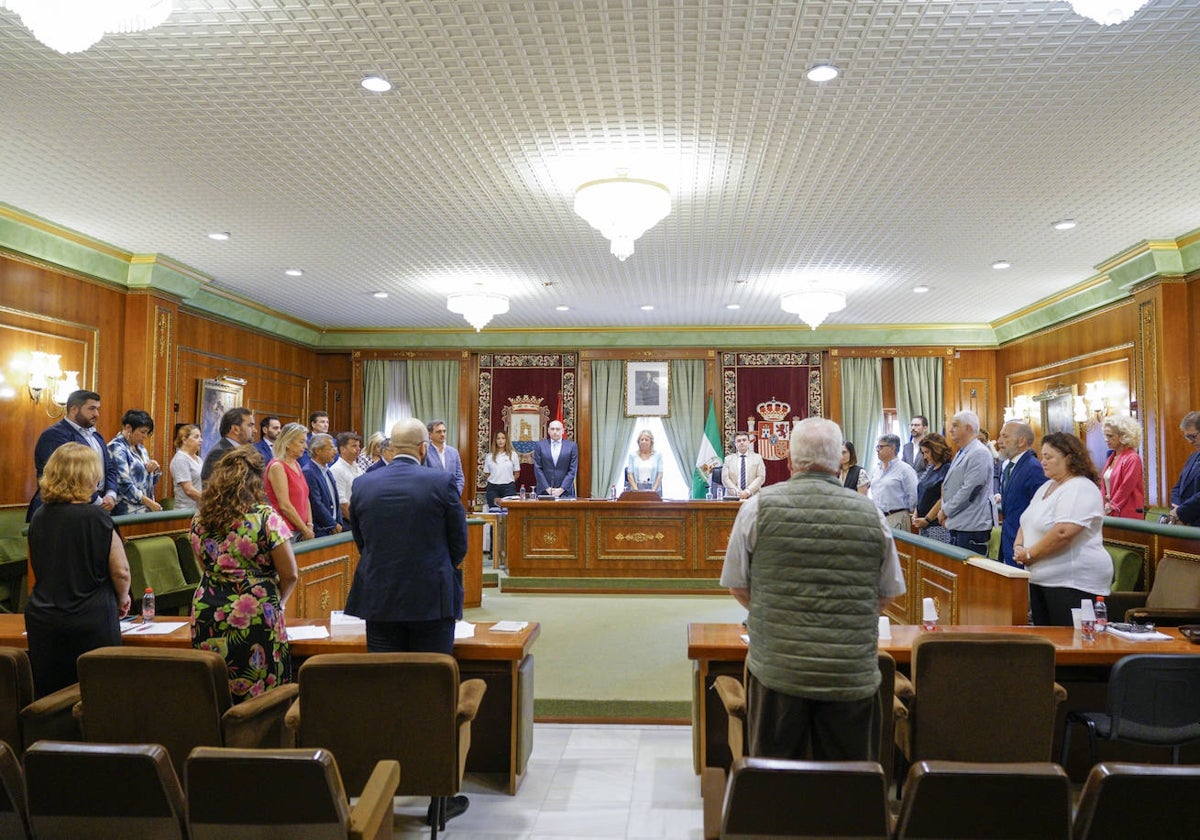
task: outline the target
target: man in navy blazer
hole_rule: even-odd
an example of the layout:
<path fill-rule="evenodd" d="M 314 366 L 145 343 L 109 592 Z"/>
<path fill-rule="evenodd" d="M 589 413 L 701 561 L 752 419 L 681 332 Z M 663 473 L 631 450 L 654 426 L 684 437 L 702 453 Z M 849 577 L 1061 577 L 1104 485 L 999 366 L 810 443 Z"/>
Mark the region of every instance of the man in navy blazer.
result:
<path fill-rule="evenodd" d="M 340 500 L 335 480 L 328 467 L 337 457 L 332 436 L 326 434 L 314 434 L 308 443 L 309 463 L 302 468 L 309 488 L 309 498 L 315 537 L 325 536 L 340 533 L 343 529 L 343 519 Z"/>
<path fill-rule="evenodd" d="M 1180 425 L 1186 439 L 1196 451 L 1189 457 L 1170 495 L 1171 512 L 1170 516 L 1173 523 L 1193 526 L 1200 525 L 1200 411 L 1193 411 L 1185 415 Z"/>
<path fill-rule="evenodd" d="M 201 478 L 203 482 L 208 480 L 215 465 L 228 451 L 243 445 L 251 444 L 253 439 L 254 417 L 252 411 L 244 407 L 236 407 L 228 410 L 222 415 L 219 425 L 220 439 L 206 455 L 202 464 Z"/>
<path fill-rule="evenodd" d="M 1013 558 L 1013 545 L 1020 526 L 1020 518 L 1036 492 L 1047 481 L 1041 464 L 1033 450 L 1034 434 L 1031 426 L 1020 422 L 1009 422 L 1002 427 L 998 440 L 1002 455 L 1009 461 L 1003 469 L 1001 479 L 1000 508 L 1003 514 L 1000 551 L 1000 560 L 1008 565 L 1022 567 Z"/>
<path fill-rule="evenodd" d="M 540 440 L 536 446 L 533 459 L 538 495 L 571 498 L 576 496 L 574 483 L 578 468 L 578 447 L 573 441 L 563 439 L 564 426 L 560 421 L 556 420 L 548 425 L 549 439 Z"/>
<path fill-rule="evenodd" d="M 461 497 L 465 484 L 465 478 L 460 455 L 456 449 L 446 443 L 447 431 L 446 423 L 442 420 L 432 420 L 427 425 L 429 439 L 424 462 L 426 466 L 445 471 L 453 475 L 458 492 Z"/>
<path fill-rule="evenodd" d="M 63 419 L 43 431 L 35 446 L 34 457 L 37 479 L 41 478 L 46 464 L 53 452 L 65 443 L 74 442 L 89 446 L 100 455 L 103 461 L 103 481 L 92 499 L 110 512 L 114 508 L 117 500 L 118 470 L 110 455 L 105 441 L 95 429 L 100 410 L 100 395 L 95 392 L 86 390 L 76 390 L 68 396 Z M 30 521 L 33 514 L 42 503 L 39 488 L 31 500 L 27 510 L 26 521 Z"/>

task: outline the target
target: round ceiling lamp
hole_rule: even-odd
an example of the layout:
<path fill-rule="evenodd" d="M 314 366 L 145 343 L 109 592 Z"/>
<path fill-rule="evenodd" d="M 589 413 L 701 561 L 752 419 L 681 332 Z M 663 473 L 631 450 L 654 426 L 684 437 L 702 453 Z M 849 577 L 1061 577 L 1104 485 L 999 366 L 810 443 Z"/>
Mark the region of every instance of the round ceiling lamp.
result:
<path fill-rule="evenodd" d="M 813 331 L 825 320 L 828 315 L 843 310 L 847 304 L 844 293 L 827 289 L 811 288 L 782 294 L 781 305 L 783 311 L 798 315 Z"/>
<path fill-rule="evenodd" d="M 1120 24 L 1131 18 L 1140 8 L 1146 4 L 1147 0 L 1070 0 L 1071 5 L 1076 14 L 1094 21 L 1104 26 Z"/>
<path fill-rule="evenodd" d="M 45 45 L 63 54 L 85 51 L 96 43 L 106 34 L 138 32 L 155 28 L 164 22 L 172 12 L 172 0 L 0 0 L 0 7 L 11 9 L 36 38 Z"/>
<path fill-rule="evenodd" d="M 654 181 L 627 177 L 626 173 L 618 171 L 618 177 L 589 181 L 576 188 L 574 211 L 611 241 L 611 254 L 623 262 L 634 253 L 634 242 L 668 215 L 671 210 L 670 193 L 666 186 Z"/>
<path fill-rule="evenodd" d="M 469 291 L 451 294 L 447 299 L 447 307 L 449 311 L 462 315 L 478 332 L 491 321 L 494 316 L 509 312 L 509 300 L 505 295 L 484 291 L 481 287 Z"/>

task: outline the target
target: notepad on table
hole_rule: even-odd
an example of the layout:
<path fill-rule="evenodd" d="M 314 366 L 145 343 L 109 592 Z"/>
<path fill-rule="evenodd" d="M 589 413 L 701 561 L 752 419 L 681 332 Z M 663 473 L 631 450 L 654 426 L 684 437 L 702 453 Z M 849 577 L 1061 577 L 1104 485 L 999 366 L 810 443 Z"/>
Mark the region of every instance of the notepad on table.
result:
<path fill-rule="evenodd" d="M 508 620 L 496 622 L 492 625 L 491 630 L 497 632 L 518 632 L 523 630 L 528 626 L 528 622 L 524 621 L 517 621 Z"/>
<path fill-rule="evenodd" d="M 465 621 L 456 621 L 454 636 L 455 640 L 473 638 L 475 633 L 475 625 Z"/>
<path fill-rule="evenodd" d="M 1129 641 L 1168 641 L 1173 640 L 1171 636 L 1156 631 L 1146 632 L 1131 632 L 1118 630 L 1109 625 L 1105 632 L 1106 632 L 1118 638 Z"/>
<path fill-rule="evenodd" d="M 161 622 L 139 623 L 123 623 L 121 627 L 121 635 L 166 635 L 188 625 L 189 622 Z"/>

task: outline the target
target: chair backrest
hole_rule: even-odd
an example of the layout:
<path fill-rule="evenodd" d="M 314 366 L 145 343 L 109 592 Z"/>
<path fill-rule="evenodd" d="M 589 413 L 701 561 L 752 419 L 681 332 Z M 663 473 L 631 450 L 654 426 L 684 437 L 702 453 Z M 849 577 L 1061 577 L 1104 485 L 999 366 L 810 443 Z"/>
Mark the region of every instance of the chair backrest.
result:
<path fill-rule="evenodd" d="M 1099 763 L 1092 768 L 1082 791 L 1073 827 L 1073 837 L 1077 840 L 1126 840 L 1133 838 L 1180 838 L 1200 836 L 1200 766 Z"/>
<path fill-rule="evenodd" d="M 885 838 L 889 836 L 890 824 L 883 768 L 876 762 L 856 762 L 801 761 L 755 758 L 743 758 L 734 762 L 727 787 L 723 810 L 721 836 L 727 838 L 772 837 Z"/>
<path fill-rule="evenodd" d="M 1112 720 L 1111 737 L 1145 743 L 1177 744 L 1200 738 L 1200 655 L 1137 654 L 1124 657 L 1113 666 L 1109 679 L 1107 712 Z"/>
<path fill-rule="evenodd" d="M 0 741 L 5 741 L 18 756 L 22 753 L 24 747 L 20 722 L 20 710 L 33 701 L 33 687 L 31 667 L 26 652 L 16 648 L 0 647 Z"/>
<path fill-rule="evenodd" d="M 404 769 L 399 788 L 400 795 L 453 796 L 459 788 L 465 755 L 460 755 L 457 715 L 459 687 L 458 663 L 450 655 L 427 653 L 367 653 L 363 654 L 324 654 L 309 658 L 298 672 L 300 725 L 297 734 L 297 747 L 324 747 L 336 755 L 345 785 L 352 795 L 358 795 L 379 760 L 397 760 Z"/>
<path fill-rule="evenodd" d="M 911 760 L 994 761 L 1049 761 L 1051 756 L 1056 707 L 1054 690 L 1055 650 L 1052 642 L 1037 637 L 999 633 L 939 633 L 920 636 L 912 646 L 912 670 L 916 696 L 911 718 Z"/>
<path fill-rule="evenodd" d="M 9 838 L 26 838 L 30 836 L 27 815 L 24 779 L 20 763 L 16 755 L 6 742 L 0 741 L 0 837 Z"/>
<path fill-rule="evenodd" d="M 266 828 L 274 837 L 294 837 L 306 840 L 345 839 L 348 835 L 350 809 L 335 760 L 329 751 L 322 749 L 233 749 L 198 747 L 188 756 L 186 771 L 188 825 L 191 840 L 226 840 L 231 837 L 259 836 Z"/>
<path fill-rule="evenodd" d="M 1146 601 L 1146 608 L 1167 608 L 1200 609 L 1200 562 L 1180 556 L 1167 554 L 1163 556 L 1155 567 L 1153 582 Z"/>
<path fill-rule="evenodd" d="M 186 757 L 195 746 L 219 746 L 223 745 L 222 716 L 230 706 L 228 667 L 223 658 L 213 651 L 132 647 L 104 647 L 85 653 L 78 660 L 81 697 L 80 720 L 84 740 L 90 742 L 162 744 L 167 750 L 178 775 L 182 776 Z"/>
<path fill-rule="evenodd" d="M 123 837 L 150 838 L 185 838 L 184 801 L 178 779 L 164 748 L 155 744 L 89 744 L 43 740 L 32 745 L 24 754 L 29 821 L 35 837 L 67 837 L 77 839 Z"/>
<path fill-rule="evenodd" d="M 1128 592 L 1135 591 L 1142 575 L 1143 565 L 1143 556 L 1140 552 L 1125 546 L 1104 543 L 1104 547 L 1112 560 L 1114 572 L 1111 584 L 1111 590 L 1115 592 Z"/>
<path fill-rule="evenodd" d="M 913 764 L 906 781 L 895 836 L 899 840 L 916 840 L 920 838 L 1018 838 L 1060 840 L 1069 836 L 1071 821 L 1071 791 L 1069 778 L 1061 767 L 1049 762 L 1023 763 L 977 763 L 938 761 L 923 761 Z"/>
<path fill-rule="evenodd" d="M 155 536 L 128 540 L 125 544 L 131 575 L 131 590 L 134 600 L 139 600 L 146 587 L 152 588 L 158 598 L 194 588 L 185 579 L 175 541 L 169 536 Z"/>

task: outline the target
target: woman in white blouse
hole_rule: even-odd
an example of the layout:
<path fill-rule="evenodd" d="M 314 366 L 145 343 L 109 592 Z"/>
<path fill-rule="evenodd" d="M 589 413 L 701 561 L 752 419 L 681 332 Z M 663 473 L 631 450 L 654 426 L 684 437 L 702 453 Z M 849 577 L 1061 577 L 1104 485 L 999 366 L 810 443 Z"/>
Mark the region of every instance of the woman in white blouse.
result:
<path fill-rule="evenodd" d="M 516 494 L 516 476 L 520 471 L 519 457 L 510 444 L 504 431 L 497 431 L 494 435 L 491 449 L 484 462 L 484 472 L 488 476 L 485 499 L 487 508 L 493 507 L 495 499 Z"/>
<path fill-rule="evenodd" d="M 654 438 L 650 430 L 643 430 L 637 437 L 637 451 L 629 455 L 627 462 L 626 477 L 626 488 L 633 490 L 652 490 L 660 495 L 663 476 L 662 456 L 654 451 Z"/>
<path fill-rule="evenodd" d="M 177 451 L 170 462 L 169 467 L 173 484 L 174 508 L 196 510 L 201 496 L 202 483 L 201 478 L 202 461 L 199 457 L 202 441 L 201 429 L 195 424 L 183 424 L 177 430 L 174 443 Z"/>

